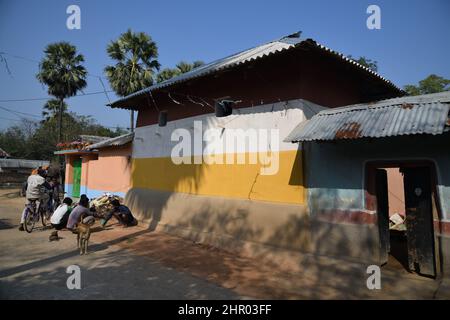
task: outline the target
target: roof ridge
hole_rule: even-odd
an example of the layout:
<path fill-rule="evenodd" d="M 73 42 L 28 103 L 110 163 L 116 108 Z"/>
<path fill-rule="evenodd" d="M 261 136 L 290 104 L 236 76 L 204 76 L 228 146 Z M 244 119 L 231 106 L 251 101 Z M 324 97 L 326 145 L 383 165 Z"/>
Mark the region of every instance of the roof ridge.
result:
<path fill-rule="evenodd" d="M 372 108 L 371 109 L 388 107 L 400 105 L 405 104 L 428 104 L 440 102 L 441 103 L 450 103 L 450 91 L 443 91 L 445 92 L 436 93 L 414 96 L 408 96 L 392 98 L 376 101 L 371 102 L 354 104 L 331 109 L 323 110 L 318 114 L 332 114 L 355 111 L 362 109 Z"/>
<path fill-rule="evenodd" d="M 324 51 L 335 55 L 344 61 L 353 65 L 383 81 L 388 85 L 396 89 L 401 93 L 403 91 L 394 84 L 376 72 L 360 64 L 354 60 L 347 57 L 341 53 L 323 45 L 311 38 L 301 39 L 301 31 L 252 47 L 213 61 L 170 79 L 152 85 L 106 105 L 114 107 L 117 104 L 132 98 L 155 90 L 159 90 L 163 88 L 193 79 L 205 76 L 209 74 L 216 73 L 222 70 L 232 68 L 261 58 L 297 47 L 303 44 L 310 44 Z"/>

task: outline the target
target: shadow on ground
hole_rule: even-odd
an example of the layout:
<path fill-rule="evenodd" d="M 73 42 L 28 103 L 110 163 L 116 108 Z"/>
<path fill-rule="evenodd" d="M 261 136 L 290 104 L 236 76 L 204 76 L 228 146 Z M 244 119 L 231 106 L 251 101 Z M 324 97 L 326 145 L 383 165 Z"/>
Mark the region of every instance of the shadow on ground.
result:
<path fill-rule="evenodd" d="M 114 251 L 98 255 L 98 250 L 103 250 L 103 246 L 97 245 L 92 248 L 97 251 L 87 256 L 80 257 L 74 252 L 56 256 L 2 272 L 0 283 L 0 298 L 5 299 L 139 299 L 238 299 L 237 295 L 230 291 L 210 283 L 200 283 L 198 279 L 165 267 L 154 261 L 138 256 L 131 255 L 125 250 Z M 66 273 L 66 267 L 71 264 L 75 264 L 81 267 L 81 290 L 68 290 L 66 283 L 68 278 L 71 274 Z M 11 276 L 7 279 L 3 279 L 7 275 Z"/>

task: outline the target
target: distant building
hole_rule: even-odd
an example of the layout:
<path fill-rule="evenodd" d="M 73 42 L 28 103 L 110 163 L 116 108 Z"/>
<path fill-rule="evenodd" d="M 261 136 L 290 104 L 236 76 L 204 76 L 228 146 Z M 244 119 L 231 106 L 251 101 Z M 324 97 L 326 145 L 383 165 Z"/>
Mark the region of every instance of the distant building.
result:
<path fill-rule="evenodd" d="M 78 198 L 81 194 L 85 194 L 90 198 L 96 197 L 108 192 L 124 197 L 130 186 L 131 162 L 131 144 L 133 137 L 132 133 L 113 138 L 92 136 L 81 136 L 77 141 L 59 144 L 59 148 L 63 149 L 54 153 L 65 155 L 66 170 L 65 171 L 65 190 L 68 196 Z"/>
<path fill-rule="evenodd" d="M 49 166 L 49 161 L 41 160 L 31 160 L 4 158 L 0 158 L 0 186 L 17 187 L 22 185 L 27 179 L 33 170 L 39 167 Z"/>

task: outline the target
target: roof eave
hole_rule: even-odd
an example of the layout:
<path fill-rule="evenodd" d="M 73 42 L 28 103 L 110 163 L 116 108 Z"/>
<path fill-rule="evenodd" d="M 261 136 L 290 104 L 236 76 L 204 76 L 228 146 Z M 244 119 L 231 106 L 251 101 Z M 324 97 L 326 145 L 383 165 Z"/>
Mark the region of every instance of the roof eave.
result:
<path fill-rule="evenodd" d="M 245 64 L 271 56 L 283 53 L 292 50 L 301 46 L 311 46 L 318 49 L 335 56 L 373 77 L 375 80 L 382 81 L 391 88 L 398 92 L 398 96 L 402 96 L 407 95 L 405 91 L 398 87 L 393 83 L 376 72 L 347 57 L 342 54 L 327 47 L 308 37 L 307 39 L 292 43 L 289 47 L 283 48 L 278 48 L 265 54 L 246 59 L 227 65 L 222 66 L 215 69 L 213 68 L 214 64 L 221 60 L 227 59 L 228 57 L 214 61 L 208 64 L 195 69 L 189 72 L 153 85 L 147 88 L 140 90 L 106 105 L 112 108 L 119 108 L 138 111 L 137 107 L 127 103 L 132 100 L 137 99 L 144 94 L 149 92 L 153 92 L 182 83 L 190 81 L 227 70 L 232 69 L 238 66 Z M 206 70 L 203 72 L 198 72 L 198 68 Z M 272 43 L 270 42 L 259 46 L 260 47 Z M 230 56 L 231 57 L 240 55 L 240 53 Z M 212 69 L 208 70 L 207 66 L 211 66 Z M 241 52 L 246 52 L 253 49 L 249 49 Z M 192 73 L 192 77 L 188 75 Z"/>

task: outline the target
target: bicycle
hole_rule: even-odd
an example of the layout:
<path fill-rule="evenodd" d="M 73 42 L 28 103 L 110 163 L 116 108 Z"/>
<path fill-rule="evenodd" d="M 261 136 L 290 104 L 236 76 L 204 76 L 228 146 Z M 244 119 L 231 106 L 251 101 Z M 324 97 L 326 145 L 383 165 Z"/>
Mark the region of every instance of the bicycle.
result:
<path fill-rule="evenodd" d="M 37 221 L 41 220 L 43 227 L 47 227 L 50 223 L 50 218 L 52 213 L 45 209 L 47 206 L 44 200 L 40 200 L 38 208 L 36 208 L 36 200 L 30 200 L 30 203 L 26 205 L 26 211 L 24 223 L 24 228 L 28 233 L 32 232 Z"/>

